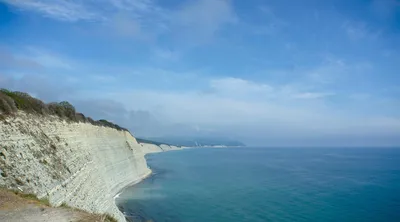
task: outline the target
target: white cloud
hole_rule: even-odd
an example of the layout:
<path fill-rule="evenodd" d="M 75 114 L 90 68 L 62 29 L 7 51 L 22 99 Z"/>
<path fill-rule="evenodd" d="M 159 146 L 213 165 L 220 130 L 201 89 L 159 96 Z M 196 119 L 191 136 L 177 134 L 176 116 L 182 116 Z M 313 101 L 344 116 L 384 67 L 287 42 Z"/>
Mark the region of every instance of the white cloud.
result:
<path fill-rule="evenodd" d="M 115 13 L 122 12 L 129 12 L 134 18 L 140 18 L 143 13 L 152 13 L 158 9 L 151 0 L 78 0 L 74 1 L 56 0 L 0 0 L 16 7 L 22 10 L 30 10 L 41 14 L 44 16 L 63 21 L 72 22 L 83 20 L 91 20 L 104 21 L 110 19 Z"/>
<path fill-rule="evenodd" d="M 69 69 L 73 69 L 72 65 L 67 61 L 65 59 L 58 57 L 57 56 L 43 53 L 39 54 L 37 54 L 34 59 L 36 61 L 40 64 L 44 66 L 44 67 L 51 68 Z"/>
<path fill-rule="evenodd" d="M 24 52 L 26 53 L 20 56 L 22 57 L 26 57 L 26 59 L 30 59 L 36 62 L 45 68 L 65 69 L 69 70 L 74 68 L 72 64 L 73 62 L 66 58 L 65 58 L 61 55 L 48 51 L 39 48 L 31 47 L 27 47 L 27 52 Z"/>
<path fill-rule="evenodd" d="M 379 30 L 372 30 L 366 23 L 362 22 L 346 21 L 342 26 L 346 34 L 350 40 L 356 41 L 364 39 L 369 40 L 373 40 L 377 39 L 381 35 L 381 31 Z"/>
<path fill-rule="evenodd" d="M 179 60 L 180 55 L 179 52 L 173 50 L 167 49 L 159 49 L 161 48 L 154 50 L 154 53 L 156 57 L 161 59 L 171 61 L 175 61 Z"/>
<path fill-rule="evenodd" d="M 336 112 L 332 107 L 324 108 L 310 104 L 303 106 L 298 103 L 290 103 L 282 104 L 273 100 L 257 99 L 258 100 L 240 98 L 235 94 L 230 97 L 218 94 L 205 94 L 193 91 L 183 93 L 168 91 L 133 90 L 128 92 L 110 94 L 110 96 L 125 104 L 128 109 L 141 109 L 150 111 L 156 118 L 167 124 L 183 123 L 189 126 L 196 127 L 201 131 L 206 128 L 207 132 L 211 130 L 216 134 L 226 133 L 236 135 L 240 132 L 242 137 L 250 137 L 254 134 L 260 141 L 264 134 L 267 139 L 271 134 L 289 141 L 293 138 L 320 138 L 324 136 L 345 136 L 390 135 L 395 135 L 400 129 L 400 120 L 395 118 L 384 118 L 360 115 L 354 116 L 350 113 Z"/>
<path fill-rule="evenodd" d="M 355 79 L 357 79 L 359 83 L 364 81 L 365 76 L 369 74 L 374 71 L 374 64 L 367 62 L 353 62 L 339 58 L 328 55 L 321 64 L 310 68 L 305 70 L 299 71 L 303 77 L 297 82 L 302 82 L 306 87 L 302 90 L 310 91 L 322 89 L 326 90 L 332 88 L 340 88 L 340 84 L 347 84 Z"/>
<path fill-rule="evenodd" d="M 112 9 L 106 11 L 102 11 L 107 17 L 109 21 L 109 26 L 117 32 L 118 34 L 129 37 L 138 37 L 145 40 L 150 40 L 167 31 L 170 21 L 170 11 L 160 7 L 152 0 L 102 0 L 102 2 Z"/>
<path fill-rule="evenodd" d="M 42 68 L 40 64 L 38 62 L 31 58 L 26 58 L 22 56 L 17 55 L 6 48 L 0 47 L 0 68 L 4 69 L 15 69 L 19 70 L 21 69 L 25 69 L 27 70 L 32 69 L 36 70 Z"/>
<path fill-rule="evenodd" d="M 123 37 L 137 37 L 144 34 L 142 33 L 142 28 L 140 22 L 128 16 L 122 15 L 118 15 L 110 19 L 108 24 L 111 30 L 115 30 L 115 34 L 116 34 Z"/>
<path fill-rule="evenodd" d="M 346 63 L 344 61 L 340 59 L 332 58 L 328 56 L 328 58 L 321 65 L 314 68 L 308 71 L 307 76 L 308 77 L 310 81 L 321 84 L 326 84 L 333 83 L 345 73 L 347 73 L 348 67 Z"/>
<path fill-rule="evenodd" d="M 230 24 L 237 22 L 238 20 L 237 16 L 231 3 L 229 0 L 196 0 L 190 2 L 178 11 L 174 13 L 174 18 L 176 23 L 190 34 L 193 38 L 197 38 L 200 40 L 207 40 L 223 27 L 223 25 Z"/>
<path fill-rule="evenodd" d="M 306 93 L 301 93 L 293 95 L 294 98 L 305 99 L 315 99 L 324 98 L 326 97 L 336 95 L 333 93 L 322 93 L 308 92 L 304 92 Z"/>
<path fill-rule="evenodd" d="M 153 2 L 150 0 L 109 0 L 112 5 L 121 10 L 141 11 L 145 11 L 149 12 L 149 11 L 153 10 L 154 6 Z"/>
<path fill-rule="evenodd" d="M 98 0 L 100 1 L 88 0 L 67 1 L 61 0 L 0 0 L 22 10 L 35 12 L 44 16 L 61 21 L 69 22 L 90 21 L 101 22 L 106 30 L 103 34 L 112 35 L 118 35 L 124 37 L 138 37 L 144 40 L 154 40 L 159 36 L 165 34 L 173 34 L 181 42 L 184 40 L 191 43 L 201 43 L 209 41 L 219 31 L 227 24 L 232 24 L 238 21 L 236 14 L 230 0 L 196 0 L 183 3 L 174 10 L 167 9 L 161 7 L 152 0 Z"/>
<path fill-rule="evenodd" d="M 28 10 L 36 12 L 44 15 L 44 16 L 64 21 L 72 21 L 70 22 L 81 20 L 86 20 L 103 19 L 102 15 L 93 12 L 85 8 L 85 7 L 80 1 L 76 2 L 57 0 L 0 0 L 23 10 Z"/>
<path fill-rule="evenodd" d="M 301 87 L 274 84 L 267 82 L 230 77 L 209 79 L 203 80 L 208 77 L 192 75 L 190 79 L 182 80 L 185 73 L 179 73 L 157 69 L 137 71 L 137 75 L 131 76 L 134 80 L 120 76 L 116 79 L 106 75 L 90 76 L 91 80 L 110 82 L 132 81 L 132 85 L 127 88 L 109 88 L 100 92 L 96 90 L 84 88 L 80 90 L 75 89 L 74 98 L 94 100 L 99 99 L 118 102 L 121 111 L 114 111 L 106 113 L 86 107 L 88 116 L 95 111 L 101 116 L 120 121 L 122 125 L 130 126 L 129 120 L 112 114 L 112 112 L 124 113 L 124 115 L 131 111 L 142 110 L 146 112 L 146 116 L 151 116 L 151 120 L 146 121 L 142 119 L 140 128 L 131 128 L 148 135 L 152 133 L 184 136 L 190 133 L 206 134 L 212 132 L 213 135 L 230 135 L 246 141 L 253 141 L 258 140 L 261 144 L 275 139 L 277 144 L 285 144 L 294 139 L 332 137 L 368 137 L 372 135 L 397 135 L 400 129 L 400 122 L 398 118 L 366 114 L 362 111 L 356 112 L 345 110 L 345 106 L 325 104 L 325 98 L 331 96 L 337 96 L 332 93 L 305 90 Z M 50 91 L 59 91 L 58 87 L 46 89 L 42 80 L 22 79 L 19 83 L 23 90 L 35 93 L 40 96 L 48 96 L 54 94 Z M 155 87 L 153 83 L 149 85 L 139 75 L 151 75 L 150 79 L 158 78 L 156 85 L 162 84 L 164 79 L 175 83 L 175 86 L 180 85 L 189 86 L 182 89 L 177 89 L 173 87 Z M 206 85 L 199 88 L 191 87 L 195 82 L 205 82 Z M 64 96 L 71 94 L 71 90 L 64 90 L 63 99 L 69 99 Z M 146 123 L 157 126 L 157 130 L 146 127 Z M 376 103 L 366 99 L 365 103 L 371 106 Z M 110 102 L 111 107 L 102 107 L 101 109 L 111 109 L 116 103 Z M 85 113 L 85 102 L 80 106 Z M 136 118 L 144 118 L 141 114 Z M 211 91 L 204 91 L 208 87 Z"/>
<path fill-rule="evenodd" d="M 273 92 L 273 87 L 270 86 L 266 84 L 260 84 L 250 81 L 238 78 L 226 77 L 228 78 L 215 79 L 211 80 L 210 83 L 210 87 L 219 93 L 230 95 L 230 96 L 235 95 L 259 94 L 264 94 Z"/>
<path fill-rule="evenodd" d="M 288 101 L 308 99 L 310 100 L 315 99 L 322 99 L 331 96 L 335 96 L 336 94 L 332 92 L 312 92 L 304 91 L 305 86 L 285 84 L 281 85 L 273 85 L 260 82 L 255 82 L 238 78 L 226 77 L 228 78 L 214 79 L 210 81 L 210 86 L 213 91 L 219 95 L 227 96 L 231 98 L 239 99 L 250 100 L 258 99 L 266 101 Z"/>

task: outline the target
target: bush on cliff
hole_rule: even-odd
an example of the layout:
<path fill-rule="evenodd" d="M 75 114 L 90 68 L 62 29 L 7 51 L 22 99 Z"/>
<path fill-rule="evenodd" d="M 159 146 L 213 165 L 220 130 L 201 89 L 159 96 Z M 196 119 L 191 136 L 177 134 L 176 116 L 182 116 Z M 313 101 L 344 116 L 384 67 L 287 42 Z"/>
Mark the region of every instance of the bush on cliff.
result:
<path fill-rule="evenodd" d="M 96 121 L 89 117 L 85 117 L 82 113 L 78 113 L 73 105 L 66 101 L 58 103 L 54 102 L 47 104 L 38 99 L 31 97 L 29 94 L 21 92 L 13 92 L 6 89 L 0 89 L 0 114 L 9 115 L 15 113 L 20 110 L 30 113 L 44 115 L 52 115 L 57 116 L 60 118 L 75 122 L 88 122 L 94 125 L 108 127 L 123 131 L 128 131 L 127 129 L 123 128 L 118 125 L 103 119 Z"/>
<path fill-rule="evenodd" d="M 51 115 L 55 115 L 61 118 L 64 118 L 65 116 L 64 112 L 64 108 L 57 103 L 56 102 L 52 102 L 47 105 L 48 106 L 49 114 Z"/>
<path fill-rule="evenodd" d="M 76 113 L 75 116 L 75 120 L 78 122 L 86 122 L 87 120 L 85 116 L 83 115 L 85 114 L 80 113 Z"/>
<path fill-rule="evenodd" d="M 32 97 L 28 94 L 27 93 L 19 92 L 18 91 L 14 92 L 5 89 L 1 89 L 0 92 L 11 98 L 14 102 L 14 105 L 19 109 L 29 113 L 46 114 L 47 112 L 47 106 L 42 101 Z"/>
<path fill-rule="evenodd" d="M 59 106 L 63 107 L 65 117 L 71 120 L 75 120 L 76 115 L 76 111 L 74 106 L 72 106 L 69 102 L 65 101 L 59 103 Z"/>
<path fill-rule="evenodd" d="M 127 129 L 123 128 L 118 125 L 103 119 L 96 121 L 95 124 L 96 125 L 102 126 L 109 127 L 119 130 L 123 130 L 127 131 Z"/>
<path fill-rule="evenodd" d="M 90 123 L 94 125 L 95 125 L 95 122 L 92 118 L 88 117 L 85 119 Z"/>
<path fill-rule="evenodd" d="M 65 118 L 72 121 L 77 121 L 76 116 L 76 112 L 75 107 L 70 104 L 69 102 L 63 101 L 64 102 L 56 103 L 54 102 L 47 105 L 49 112 L 49 114 L 58 116 L 61 118 Z"/>
<path fill-rule="evenodd" d="M 15 105 L 14 100 L 7 95 L 2 92 L 0 92 L 0 111 L 6 114 L 11 114 L 17 111 L 17 109 Z"/>

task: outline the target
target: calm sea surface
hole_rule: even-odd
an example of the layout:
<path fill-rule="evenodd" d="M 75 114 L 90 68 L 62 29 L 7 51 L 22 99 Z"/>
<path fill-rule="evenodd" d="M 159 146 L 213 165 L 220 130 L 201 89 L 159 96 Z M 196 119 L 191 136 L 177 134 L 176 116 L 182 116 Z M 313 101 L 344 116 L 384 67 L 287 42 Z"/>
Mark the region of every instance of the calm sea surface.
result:
<path fill-rule="evenodd" d="M 192 149 L 147 155 L 148 164 L 155 171 L 153 176 L 138 184 L 125 190 L 117 200 L 121 210 L 134 221 L 175 222 L 261 222 L 268 221 L 291 222 L 295 221 L 306 222 L 368 222 L 372 221 L 393 222 L 400 222 L 400 149 L 377 148 L 251 148 L 217 149 Z"/>

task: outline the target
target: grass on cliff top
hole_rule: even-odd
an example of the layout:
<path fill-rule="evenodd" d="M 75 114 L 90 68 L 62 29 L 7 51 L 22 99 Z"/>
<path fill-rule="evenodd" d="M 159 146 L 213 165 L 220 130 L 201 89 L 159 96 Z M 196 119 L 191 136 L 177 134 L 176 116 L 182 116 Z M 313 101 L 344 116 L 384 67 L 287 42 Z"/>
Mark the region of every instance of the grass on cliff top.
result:
<path fill-rule="evenodd" d="M 49 115 L 58 116 L 59 118 L 74 122 L 85 122 L 90 123 L 94 125 L 108 127 L 116 129 L 122 131 L 128 131 L 128 130 L 118 125 L 103 119 L 96 121 L 89 117 L 85 117 L 85 115 L 76 111 L 75 107 L 67 101 L 59 102 L 60 103 L 53 102 L 47 104 L 40 100 L 35 98 L 24 92 L 12 91 L 5 89 L 0 89 L 0 121 L 4 120 L 8 115 L 12 115 L 21 110 L 28 113 L 42 115 Z"/>

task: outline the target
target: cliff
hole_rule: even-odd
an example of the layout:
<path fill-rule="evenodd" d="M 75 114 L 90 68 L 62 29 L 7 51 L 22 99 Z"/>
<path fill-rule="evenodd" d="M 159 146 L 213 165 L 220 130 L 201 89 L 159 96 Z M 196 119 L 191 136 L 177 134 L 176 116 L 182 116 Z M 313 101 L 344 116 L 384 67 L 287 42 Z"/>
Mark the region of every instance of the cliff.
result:
<path fill-rule="evenodd" d="M 149 143 L 140 143 L 142 150 L 145 154 L 150 153 L 162 152 L 174 150 L 178 150 L 183 149 L 176 146 L 171 145 L 163 144 L 158 145 Z"/>
<path fill-rule="evenodd" d="M 51 205 L 56 206 L 64 204 L 90 212 L 108 214 L 120 221 L 126 220 L 115 204 L 113 197 L 124 187 L 139 181 L 151 173 L 143 156 L 147 153 L 178 149 L 177 147 L 165 145 L 139 144 L 136 140 L 128 131 L 114 129 L 109 127 L 99 126 L 88 123 L 67 121 L 55 116 L 50 115 L 44 116 L 19 111 L 13 116 L 9 116 L 0 121 L 0 186 L 12 189 L 18 189 L 27 193 L 32 193 L 41 198 L 48 198 Z"/>

